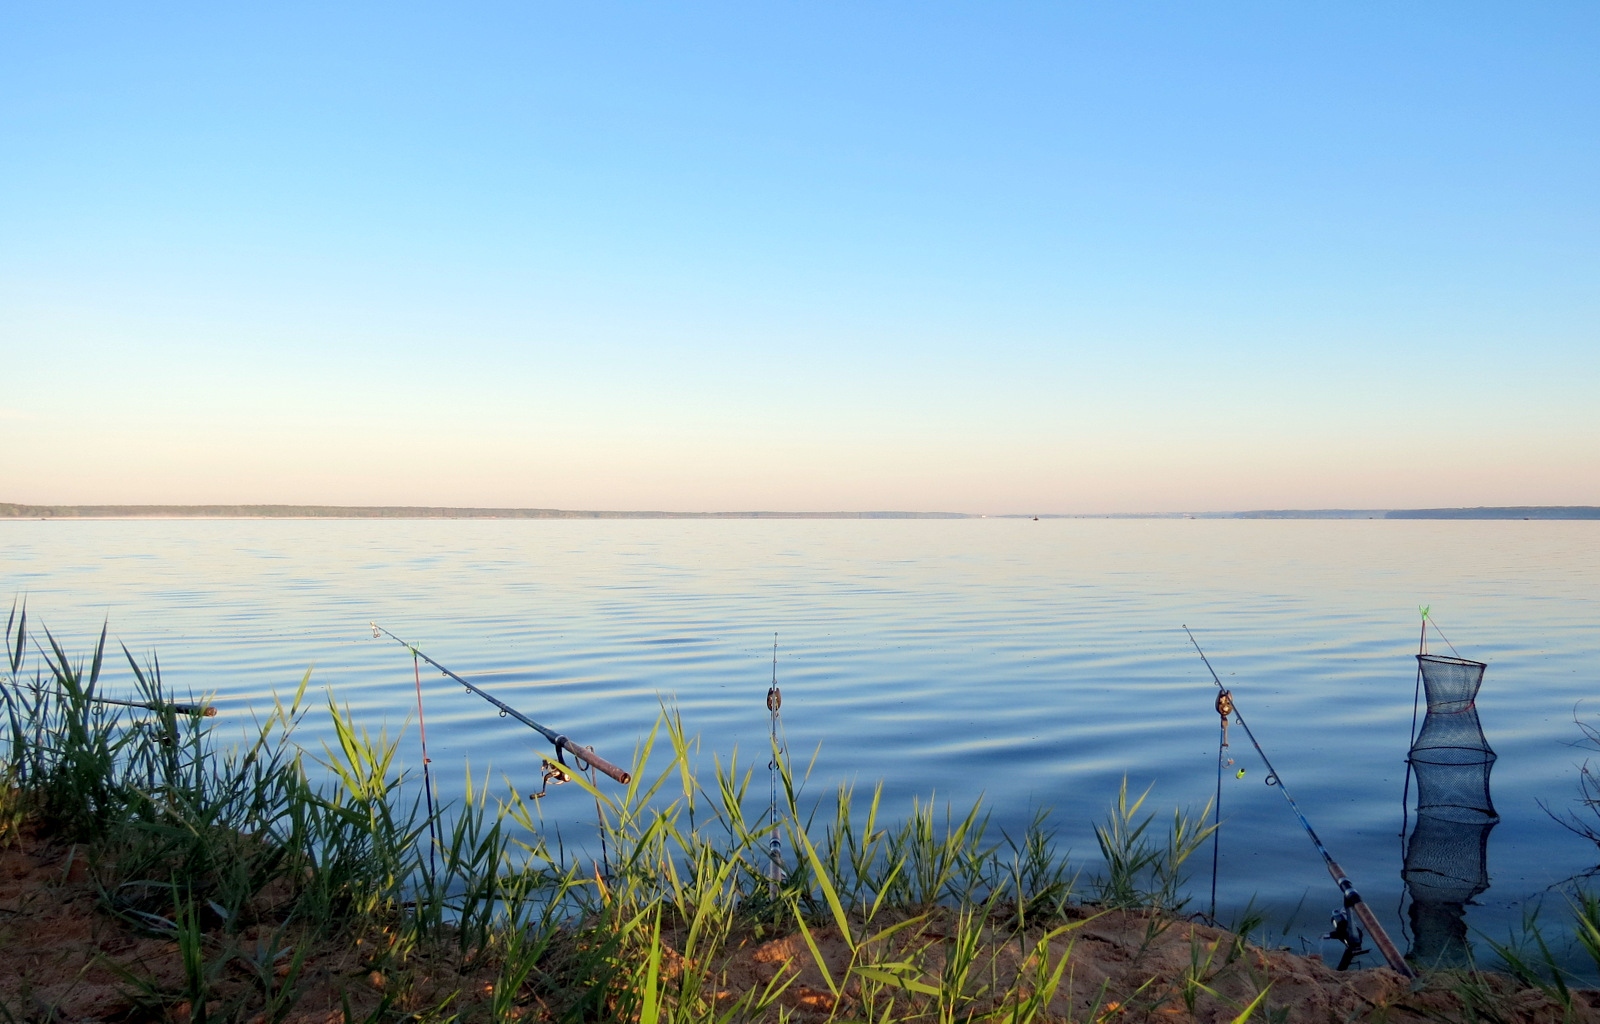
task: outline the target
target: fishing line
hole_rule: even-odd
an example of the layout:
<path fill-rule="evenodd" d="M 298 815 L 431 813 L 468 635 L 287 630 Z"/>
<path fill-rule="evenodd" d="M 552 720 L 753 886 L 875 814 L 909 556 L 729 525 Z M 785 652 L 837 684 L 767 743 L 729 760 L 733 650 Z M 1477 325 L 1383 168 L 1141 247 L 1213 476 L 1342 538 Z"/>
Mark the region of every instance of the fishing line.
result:
<path fill-rule="evenodd" d="M 1211 896 L 1209 917 L 1214 926 L 1216 922 L 1216 892 L 1219 867 L 1220 845 L 1220 807 L 1222 799 L 1222 782 L 1224 769 L 1225 753 L 1229 746 L 1227 734 L 1229 719 L 1233 711 L 1230 691 L 1220 688 L 1215 706 L 1220 718 L 1220 729 L 1217 770 L 1213 835 L 1213 861 L 1211 879 Z"/>
<path fill-rule="evenodd" d="M 1267 770 L 1266 785 L 1280 790 L 1324 861 L 1325 865 L 1343 896 L 1345 910 L 1355 912 L 1392 969 L 1409 978 L 1416 978 L 1416 972 L 1395 947 L 1375 915 L 1362 899 L 1353 882 L 1333 858 L 1287 789 L 1237 706 L 1232 705 L 1232 713 L 1251 741 Z M 1185 631 L 1220 690 L 1225 690 L 1214 668 L 1185 624 Z"/>
<path fill-rule="evenodd" d="M 420 653 L 412 649 L 419 721 L 419 732 L 422 764 L 430 841 L 429 855 L 430 875 L 435 872 L 435 851 L 439 844 L 436 828 L 436 818 L 430 768 L 431 760 L 427 753 L 425 724 L 422 689 L 420 681 Z"/>
<path fill-rule="evenodd" d="M 1426 629 L 1430 626 L 1442 641 L 1443 640 L 1452 651 L 1452 655 L 1458 658 L 1462 657 L 1438 626 L 1436 621 L 1431 615 L 1431 609 L 1426 607 L 1422 609 L 1424 620 L 1424 640 L 1422 653 L 1426 653 L 1425 643 Z"/>
<path fill-rule="evenodd" d="M 597 830 L 602 850 L 602 863 L 605 869 L 605 876 L 608 880 L 612 877 L 610 870 L 607 831 L 604 815 L 598 792 L 594 766 L 590 763 L 588 770 L 591 787 L 595 792 L 595 803 L 597 818 Z"/>
<path fill-rule="evenodd" d="M 626 786 L 631 780 L 630 773 L 597 755 L 592 747 L 582 748 L 569 738 L 542 725 L 444 666 L 377 623 L 370 622 L 374 638 L 386 635 L 412 652 L 414 656 L 426 662 L 473 693 L 498 708 L 503 716 L 512 717 L 538 732 L 554 745 L 559 763 L 565 766 L 563 750 L 573 753 L 577 768 L 581 771 L 591 767 Z"/>

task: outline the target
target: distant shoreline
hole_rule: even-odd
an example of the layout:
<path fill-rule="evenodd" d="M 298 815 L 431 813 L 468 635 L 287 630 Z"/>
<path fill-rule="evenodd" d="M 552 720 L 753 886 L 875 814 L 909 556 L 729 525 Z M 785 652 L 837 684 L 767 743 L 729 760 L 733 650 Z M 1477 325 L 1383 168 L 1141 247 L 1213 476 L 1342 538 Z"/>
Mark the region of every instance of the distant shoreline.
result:
<path fill-rule="evenodd" d="M 899 511 L 725 511 L 703 512 L 588 510 L 423 506 L 251 505 L 35 505 L 0 502 L 0 519 L 123 519 L 146 518 L 247 519 L 839 519 L 914 519 L 937 520 L 992 518 L 1033 519 L 1322 519 L 1535 520 L 1600 520 L 1600 506 L 1499 506 L 1417 509 L 1368 509 L 1270 510 L 1179 513 L 1107 513 L 1097 514 L 1017 513 L 985 516 L 975 513 Z"/>

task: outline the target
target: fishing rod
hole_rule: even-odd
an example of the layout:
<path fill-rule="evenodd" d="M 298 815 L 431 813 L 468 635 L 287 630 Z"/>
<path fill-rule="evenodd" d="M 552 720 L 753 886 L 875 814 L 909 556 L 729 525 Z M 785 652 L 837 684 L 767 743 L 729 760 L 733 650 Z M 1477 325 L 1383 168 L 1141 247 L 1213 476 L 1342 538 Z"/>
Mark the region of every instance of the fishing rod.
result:
<path fill-rule="evenodd" d="M 168 712 L 196 717 L 215 717 L 218 712 L 213 705 L 158 701 L 134 701 L 80 694 L 76 696 L 90 703 L 126 707 L 155 712 Z M 53 687 L 33 686 L 24 683 L 10 682 L 11 687 L 19 691 L 26 690 L 41 694 L 46 693 L 71 700 L 75 695 Z"/>
<path fill-rule="evenodd" d="M 777 658 L 777 633 L 774 637 L 772 672 L 772 681 L 766 695 L 766 704 L 770 717 L 772 757 L 769 763 L 770 796 L 769 801 L 769 823 L 773 831 L 769 844 L 769 896 L 775 900 L 784 875 L 782 848 L 778 824 L 778 789 L 780 776 L 787 751 L 782 741 L 780 712 L 782 697 L 776 680 Z"/>
<path fill-rule="evenodd" d="M 1353 882 L 1333 858 L 1287 789 L 1225 687 L 1190 630 L 1185 624 L 1184 629 L 1221 692 L 1229 696 L 1230 710 L 1251 741 L 1267 770 L 1266 784 L 1280 790 L 1321 856 L 1330 874 L 1343 896 L 1345 910 L 1354 912 L 1392 969 L 1406 978 L 1416 978 L 1417 974 L 1388 936 L 1375 914 L 1363 900 Z M 1343 938 L 1336 923 L 1334 937 Z"/>
<path fill-rule="evenodd" d="M 37 675 L 33 686 L 19 681 L 16 677 L 21 666 L 25 650 L 26 610 L 24 606 L 20 622 L 16 627 L 16 641 L 14 649 L 11 644 L 11 625 L 15 618 L 15 605 L 6 628 L 7 655 L 12 678 L 4 681 L 19 692 L 26 689 L 36 694 L 50 694 L 57 697 L 72 699 L 74 695 L 57 687 L 44 686 Z M 196 717 L 215 717 L 218 711 L 213 705 L 154 700 L 146 701 L 125 700 L 80 693 L 75 695 L 88 702 L 102 705 L 126 707 L 153 712 L 168 712 Z M 103 629 L 95 660 L 95 674 L 97 678 L 100 659 L 106 637 Z M 38 643 L 36 637 L 28 637 L 42 656 L 48 660 L 51 656 Z M 128 655 L 131 664 L 132 656 Z"/>
<path fill-rule="evenodd" d="M 528 717 L 444 666 L 375 622 L 370 622 L 375 639 L 385 634 L 412 652 L 414 656 L 426 662 L 473 693 L 497 707 L 503 715 L 512 717 L 538 732 L 554 745 L 558 760 L 562 765 L 566 764 L 562 754 L 563 749 L 572 752 L 580 768 L 591 767 L 625 785 L 631 781 L 630 773 L 607 761 L 588 749 L 579 746 L 567 737 L 552 730 Z"/>

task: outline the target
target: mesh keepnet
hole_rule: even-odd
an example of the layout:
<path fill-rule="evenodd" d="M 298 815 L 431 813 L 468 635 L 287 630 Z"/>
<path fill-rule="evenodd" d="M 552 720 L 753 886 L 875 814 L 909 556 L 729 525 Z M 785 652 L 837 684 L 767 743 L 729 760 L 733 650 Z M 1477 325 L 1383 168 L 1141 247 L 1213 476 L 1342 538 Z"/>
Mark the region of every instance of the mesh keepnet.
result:
<path fill-rule="evenodd" d="M 1432 814 L 1419 815 L 1406 850 L 1404 874 L 1414 900 L 1433 903 L 1464 903 L 1486 890 L 1489 883 L 1486 861 L 1488 837 L 1495 822 L 1467 823 L 1448 820 Z"/>
<path fill-rule="evenodd" d="M 1487 853 L 1489 834 L 1499 819 L 1490 798 L 1489 778 L 1496 756 L 1483 733 L 1474 702 L 1487 666 L 1463 659 L 1421 655 L 1418 660 L 1427 699 L 1427 714 L 1408 757 L 1418 788 L 1416 825 L 1408 839 L 1402 875 L 1412 899 L 1409 916 L 1414 938 L 1409 958 L 1435 967 L 1461 967 L 1470 963 L 1465 905 L 1488 888 Z"/>
<path fill-rule="evenodd" d="M 1488 888 L 1487 855 L 1488 836 L 1497 823 L 1491 820 L 1472 823 L 1447 820 L 1430 813 L 1420 815 L 1407 844 L 1403 875 L 1411 900 L 1408 915 L 1412 933 L 1411 960 L 1432 967 L 1467 967 L 1471 962 L 1465 906 Z"/>
<path fill-rule="evenodd" d="M 1423 654 L 1417 656 L 1422 675 L 1429 713 L 1453 713 L 1471 709 L 1481 686 L 1486 664 L 1463 659 Z"/>
<path fill-rule="evenodd" d="M 1428 704 L 1425 721 L 1410 751 L 1410 761 L 1418 783 L 1418 814 L 1430 813 L 1466 823 L 1499 820 L 1490 798 L 1489 778 L 1496 756 L 1488 744 L 1479 722 L 1475 701 L 1486 666 L 1482 663 L 1424 654 L 1418 657 Z"/>

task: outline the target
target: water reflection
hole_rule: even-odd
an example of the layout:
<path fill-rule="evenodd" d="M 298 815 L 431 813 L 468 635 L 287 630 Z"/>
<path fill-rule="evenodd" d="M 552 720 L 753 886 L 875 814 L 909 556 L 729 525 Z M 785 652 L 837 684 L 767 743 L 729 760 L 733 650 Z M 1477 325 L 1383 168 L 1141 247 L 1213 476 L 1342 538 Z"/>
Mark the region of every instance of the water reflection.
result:
<path fill-rule="evenodd" d="M 1427 700 L 1427 715 L 1408 756 L 1417 785 L 1417 820 L 1407 840 L 1402 873 L 1411 902 L 1408 915 L 1413 941 L 1407 959 L 1425 966 L 1461 967 L 1470 962 L 1465 906 L 1488 888 L 1487 853 L 1489 834 L 1499 821 L 1490 796 L 1490 773 L 1496 758 L 1482 731 L 1475 702 L 1486 667 L 1483 663 L 1423 654 L 1417 657 Z"/>

